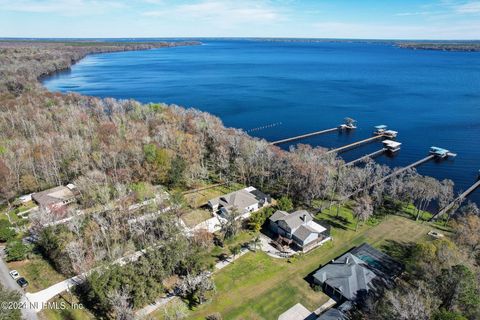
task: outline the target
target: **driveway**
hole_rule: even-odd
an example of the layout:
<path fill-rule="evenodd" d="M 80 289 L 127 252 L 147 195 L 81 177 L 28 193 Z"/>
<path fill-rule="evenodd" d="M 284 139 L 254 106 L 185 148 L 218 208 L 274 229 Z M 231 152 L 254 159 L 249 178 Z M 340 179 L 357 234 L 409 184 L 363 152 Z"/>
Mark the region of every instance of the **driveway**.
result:
<path fill-rule="evenodd" d="M 7 289 L 18 291 L 21 295 L 21 302 L 24 302 L 28 306 L 30 302 L 25 296 L 25 292 L 21 289 L 13 278 L 9 274 L 10 270 L 4 260 L 4 247 L 0 247 L 0 281 Z M 35 311 L 29 308 L 27 309 L 22 309 L 22 315 L 24 319 L 32 320 L 36 320 L 37 318 Z"/>

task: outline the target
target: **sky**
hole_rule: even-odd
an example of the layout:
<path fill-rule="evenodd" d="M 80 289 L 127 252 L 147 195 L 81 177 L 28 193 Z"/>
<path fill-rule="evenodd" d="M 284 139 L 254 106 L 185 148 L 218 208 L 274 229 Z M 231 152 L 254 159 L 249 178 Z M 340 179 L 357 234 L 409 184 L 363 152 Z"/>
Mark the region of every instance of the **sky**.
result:
<path fill-rule="evenodd" d="M 480 0 L 434 0 L 428 1 L 406 0 L 221 0 L 38 0 L 0 0 L 0 37 L 81 38 L 197 37 L 281 37 L 379 39 L 476 39 L 480 39 Z"/>

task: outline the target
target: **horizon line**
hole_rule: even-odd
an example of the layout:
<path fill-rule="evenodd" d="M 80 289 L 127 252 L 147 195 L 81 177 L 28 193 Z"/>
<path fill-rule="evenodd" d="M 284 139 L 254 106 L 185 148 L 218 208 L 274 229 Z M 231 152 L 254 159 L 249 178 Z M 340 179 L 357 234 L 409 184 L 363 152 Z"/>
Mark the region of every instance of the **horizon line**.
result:
<path fill-rule="evenodd" d="M 176 37 L 0 37 L 0 41 L 7 40 L 108 40 L 115 39 L 124 40 L 147 39 L 153 39 L 157 40 L 168 39 L 241 39 L 245 40 L 256 39 L 262 39 L 269 40 L 267 39 L 290 40 L 327 40 L 356 41 L 423 41 L 436 42 L 440 41 L 457 42 L 480 42 L 480 39 L 429 39 L 427 38 L 423 39 L 401 38 L 341 38 L 309 37 L 283 37 L 279 36 L 271 37 L 245 36 L 188 36 L 186 37 L 178 36 Z"/>

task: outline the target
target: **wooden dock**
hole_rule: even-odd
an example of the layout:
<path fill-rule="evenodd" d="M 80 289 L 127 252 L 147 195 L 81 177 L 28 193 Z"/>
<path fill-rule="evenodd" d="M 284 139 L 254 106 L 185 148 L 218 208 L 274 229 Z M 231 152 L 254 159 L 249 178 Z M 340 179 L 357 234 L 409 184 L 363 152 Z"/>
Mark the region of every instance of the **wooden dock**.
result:
<path fill-rule="evenodd" d="M 306 138 L 314 136 L 332 132 L 337 131 L 339 131 L 339 128 L 335 127 L 337 128 L 334 128 L 318 131 L 301 135 L 293 137 L 275 141 L 268 143 L 271 145 L 275 145 L 289 142 Z"/>
<path fill-rule="evenodd" d="M 384 136 L 382 135 L 377 135 L 363 140 L 352 143 L 338 148 L 332 149 L 326 152 L 327 154 L 332 153 L 339 153 L 358 146 L 374 141 L 380 139 L 384 138 Z"/>
<path fill-rule="evenodd" d="M 380 183 L 382 183 L 406 171 L 419 165 L 429 161 L 435 158 L 435 156 L 434 155 L 430 155 L 409 165 L 405 167 L 403 167 L 384 177 L 374 182 L 370 187 L 372 187 Z"/>
<path fill-rule="evenodd" d="M 367 189 L 371 189 L 373 187 L 378 184 L 383 183 L 392 178 L 406 171 L 419 165 L 429 161 L 435 158 L 435 156 L 434 155 L 430 155 L 409 165 L 405 167 L 400 168 L 397 170 L 378 180 L 374 182 L 367 187 Z M 342 201 L 346 200 L 359 193 L 365 190 L 366 189 L 361 189 L 341 199 Z"/>
<path fill-rule="evenodd" d="M 471 193 L 476 189 L 480 187 L 480 179 L 464 192 L 461 194 L 454 200 L 449 204 L 434 215 L 433 215 L 429 221 L 432 221 L 436 219 L 444 214 L 448 212 L 458 204 L 462 204 L 460 203 Z"/>
<path fill-rule="evenodd" d="M 345 166 L 349 166 L 354 165 L 357 163 L 364 161 L 369 158 L 373 158 L 382 154 L 387 151 L 387 148 L 383 148 L 380 150 L 378 150 L 374 152 L 361 157 L 361 158 L 356 159 L 345 164 Z"/>

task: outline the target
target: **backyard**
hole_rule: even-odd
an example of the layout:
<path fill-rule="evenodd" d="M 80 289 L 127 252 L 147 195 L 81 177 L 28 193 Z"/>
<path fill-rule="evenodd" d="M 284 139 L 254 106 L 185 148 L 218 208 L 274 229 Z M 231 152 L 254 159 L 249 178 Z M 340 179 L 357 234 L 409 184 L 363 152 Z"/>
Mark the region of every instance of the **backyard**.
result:
<path fill-rule="evenodd" d="M 262 252 L 248 253 L 217 273 L 214 278 L 217 288 L 217 292 L 210 302 L 193 310 L 190 319 L 203 319 L 208 315 L 219 311 L 225 319 L 276 319 L 279 315 L 298 302 L 313 311 L 329 299 L 322 293 L 313 292 L 305 278 L 320 266 L 335 258 L 353 247 L 365 242 L 381 249 L 389 240 L 402 243 L 419 241 L 427 238 L 427 232 L 433 228 L 425 223 L 419 223 L 400 216 L 389 216 L 374 226 L 367 224 L 360 226 L 357 232 L 353 231 L 354 223 L 348 215 L 348 210 L 341 210 L 340 219 L 335 218 L 335 214 L 322 214 L 321 218 L 338 221 L 332 230 L 333 241 L 308 253 L 289 260 L 271 258 Z M 163 313 L 160 309 L 156 315 L 161 318 Z"/>

